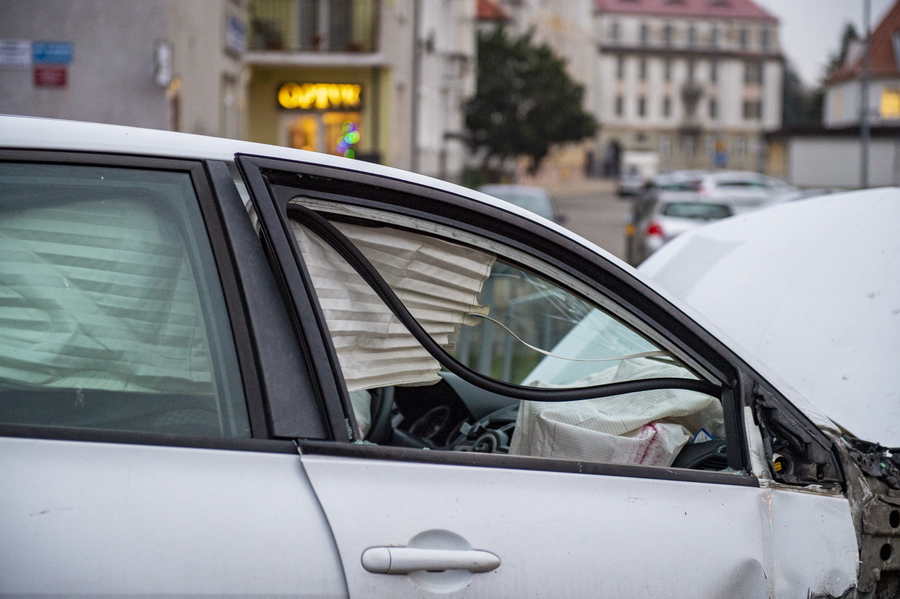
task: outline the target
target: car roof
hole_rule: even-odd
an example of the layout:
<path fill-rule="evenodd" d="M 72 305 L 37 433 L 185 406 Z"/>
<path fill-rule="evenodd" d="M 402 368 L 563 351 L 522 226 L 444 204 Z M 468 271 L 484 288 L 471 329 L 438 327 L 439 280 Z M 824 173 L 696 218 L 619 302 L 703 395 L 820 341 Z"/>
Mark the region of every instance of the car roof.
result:
<path fill-rule="evenodd" d="M 900 221 L 900 188 L 889 188 L 823 196 L 784 204 L 723 220 L 677 237 L 646 260 L 639 268 L 671 293 L 685 301 L 772 370 L 833 420 L 861 438 L 894 447 L 900 446 L 900 370 L 895 362 L 900 352 L 900 241 L 895 224 Z"/>
<path fill-rule="evenodd" d="M 531 195 L 549 196 L 548 192 L 544 188 L 537 186 L 514 184 L 487 184 L 477 187 L 480 192 L 491 194 L 491 193 L 512 192 Z"/>
<path fill-rule="evenodd" d="M 520 207 L 489 195 L 445 181 L 387 166 L 322 153 L 231 139 L 168 131 L 107 124 L 10 115 L 0 115 L 0 147 L 14 149 L 61 150 L 209 160 L 234 161 L 236 154 L 248 154 L 315 164 L 373 174 L 442 190 L 486 204 L 493 205 L 535 221 L 575 238 L 598 253 L 617 262 L 620 266 L 624 264 L 606 251 L 556 224 Z"/>

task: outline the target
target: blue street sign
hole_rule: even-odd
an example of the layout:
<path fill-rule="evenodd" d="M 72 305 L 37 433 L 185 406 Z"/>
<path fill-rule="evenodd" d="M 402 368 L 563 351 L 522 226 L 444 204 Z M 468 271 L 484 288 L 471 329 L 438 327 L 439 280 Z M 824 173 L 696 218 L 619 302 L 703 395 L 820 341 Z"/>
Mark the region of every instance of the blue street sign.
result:
<path fill-rule="evenodd" d="M 50 42 L 34 41 L 32 44 L 32 63 L 37 64 L 69 65 L 72 61 L 73 55 L 73 44 L 69 42 Z"/>

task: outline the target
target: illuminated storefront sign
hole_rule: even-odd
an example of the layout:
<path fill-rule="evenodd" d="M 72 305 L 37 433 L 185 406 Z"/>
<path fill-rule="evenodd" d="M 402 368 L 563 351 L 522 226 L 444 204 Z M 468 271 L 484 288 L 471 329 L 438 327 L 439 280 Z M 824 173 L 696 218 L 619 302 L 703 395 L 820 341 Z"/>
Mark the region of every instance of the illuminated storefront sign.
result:
<path fill-rule="evenodd" d="M 278 91 L 278 101 L 281 106 L 288 109 L 358 109 L 361 105 L 360 95 L 361 91 L 361 86 L 357 84 L 309 84 L 285 83 Z"/>

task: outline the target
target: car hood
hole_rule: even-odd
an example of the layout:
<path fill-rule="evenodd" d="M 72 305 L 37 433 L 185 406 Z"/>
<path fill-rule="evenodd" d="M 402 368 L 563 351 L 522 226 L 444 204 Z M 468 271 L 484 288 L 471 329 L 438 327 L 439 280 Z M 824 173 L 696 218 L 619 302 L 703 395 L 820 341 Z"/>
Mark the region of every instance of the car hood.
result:
<path fill-rule="evenodd" d="M 654 254 L 638 268 L 665 289 L 686 302 L 769 367 L 819 409 L 855 436 L 891 447 L 900 447 L 900 288 L 900 239 L 895 226 L 900 220 L 900 189 L 890 188 L 831 195 L 783 205 L 727 219 L 681 235 Z"/>

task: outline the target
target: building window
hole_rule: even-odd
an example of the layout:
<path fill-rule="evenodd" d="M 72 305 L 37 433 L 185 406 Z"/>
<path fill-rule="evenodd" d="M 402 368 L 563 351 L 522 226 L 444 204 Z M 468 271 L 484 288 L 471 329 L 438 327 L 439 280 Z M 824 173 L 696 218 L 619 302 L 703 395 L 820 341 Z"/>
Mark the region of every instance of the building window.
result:
<path fill-rule="evenodd" d="M 624 56 L 618 56 L 616 66 L 616 77 L 619 81 L 624 79 L 625 64 L 625 60 Z"/>
<path fill-rule="evenodd" d="M 766 51 L 769 49 L 770 41 L 770 31 L 768 27 L 762 27 L 760 34 L 760 43 L 762 51 Z"/>
<path fill-rule="evenodd" d="M 736 158 L 745 158 L 746 154 L 747 145 L 746 138 L 742 136 L 735 137 L 734 149 L 734 153 Z"/>
<path fill-rule="evenodd" d="M 843 118 L 843 89 L 836 89 L 833 96 L 833 100 L 831 106 L 831 117 L 833 121 L 837 121 Z"/>
<path fill-rule="evenodd" d="M 709 103 L 709 118 L 715 120 L 718 116 L 718 109 L 717 102 L 716 98 L 710 98 Z"/>
<path fill-rule="evenodd" d="M 746 120 L 761 119 L 762 107 L 762 103 L 758 100 L 745 100 L 743 103 L 743 118 Z"/>
<path fill-rule="evenodd" d="M 890 119 L 896 119 L 900 118 L 900 90 L 896 89 L 884 89 L 881 94 L 880 107 L 879 113 L 881 118 Z"/>
<path fill-rule="evenodd" d="M 747 49 L 749 44 L 749 32 L 747 28 L 742 28 L 739 32 L 739 45 L 740 49 Z"/>
<path fill-rule="evenodd" d="M 744 84 L 762 84 L 762 66 L 759 62 L 751 61 L 744 62 Z"/>
<path fill-rule="evenodd" d="M 620 35 L 620 26 L 618 22 L 614 21 L 611 25 L 610 37 L 613 42 L 618 42 Z"/>
<path fill-rule="evenodd" d="M 637 112 L 639 117 L 646 117 L 646 98 L 642 96 L 638 98 L 637 108 Z"/>
<path fill-rule="evenodd" d="M 718 81 L 718 65 L 717 61 L 713 60 L 710 64 L 710 81 L 714 83 Z"/>
<path fill-rule="evenodd" d="M 668 158 L 671 154 L 671 139 L 669 135 L 662 134 L 659 138 L 659 151 L 660 157 L 664 158 Z"/>
<path fill-rule="evenodd" d="M 647 62 L 645 58 L 641 58 L 639 62 L 639 78 L 641 81 L 645 81 L 647 76 Z"/>
<path fill-rule="evenodd" d="M 640 41 L 641 45 L 647 45 L 649 38 L 649 26 L 645 23 L 640 24 Z"/>
<path fill-rule="evenodd" d="M 671 81 L 672 69 L 672 63 L 671 59 L 665 59 L 664 64 L 664 81 Z"/>
<path fill-rule="evenodd" d="M 694 154 L 694 138 L 691 136 L 685 136 L 682 141 L 682 151 L 685 157 L 692 158 Z"/>
<path fill-rule="evenodd" d="M 663 98 L 662 109 L 662 113 L 664 117 L 669 117 L 671 113 L 671 98 L 667 96 Z"/>
<path fill-rule="evenodd" d="M 240 5 L 249 5 L 251 26 L 249 45 L 252 50 L 319 52 L 374 52 L 377 48 L 378 0 L 294 0 L 290 2 L 275 1 L 259 2 L 240 2 Z"/>
<path fill-rule="evenodd" d="M 709 45 L 714 48 L 718 46 L 718 36 L 719 32 L 717 28 L 713 27 L 710 32 Z"/>
<path fill-rule="evenodd" d="M 691 25 L 688 30 L 688 46 L 692 48 L 696 46 L 696 38 L 697 34 L 695 26 Z"/>
<path fill-rule="evenodd" d="M 623 97 L 620 95 L 615 98 L 615 113 L 618 117 L 623 115 L 624 101 Z"/>
<path fill-rule="evenodd" d="M 671 46 L 673 38 L 673 30 L 672 26 L 667 24 L 663 30 L 663 40 L 665 46 Z"/>

